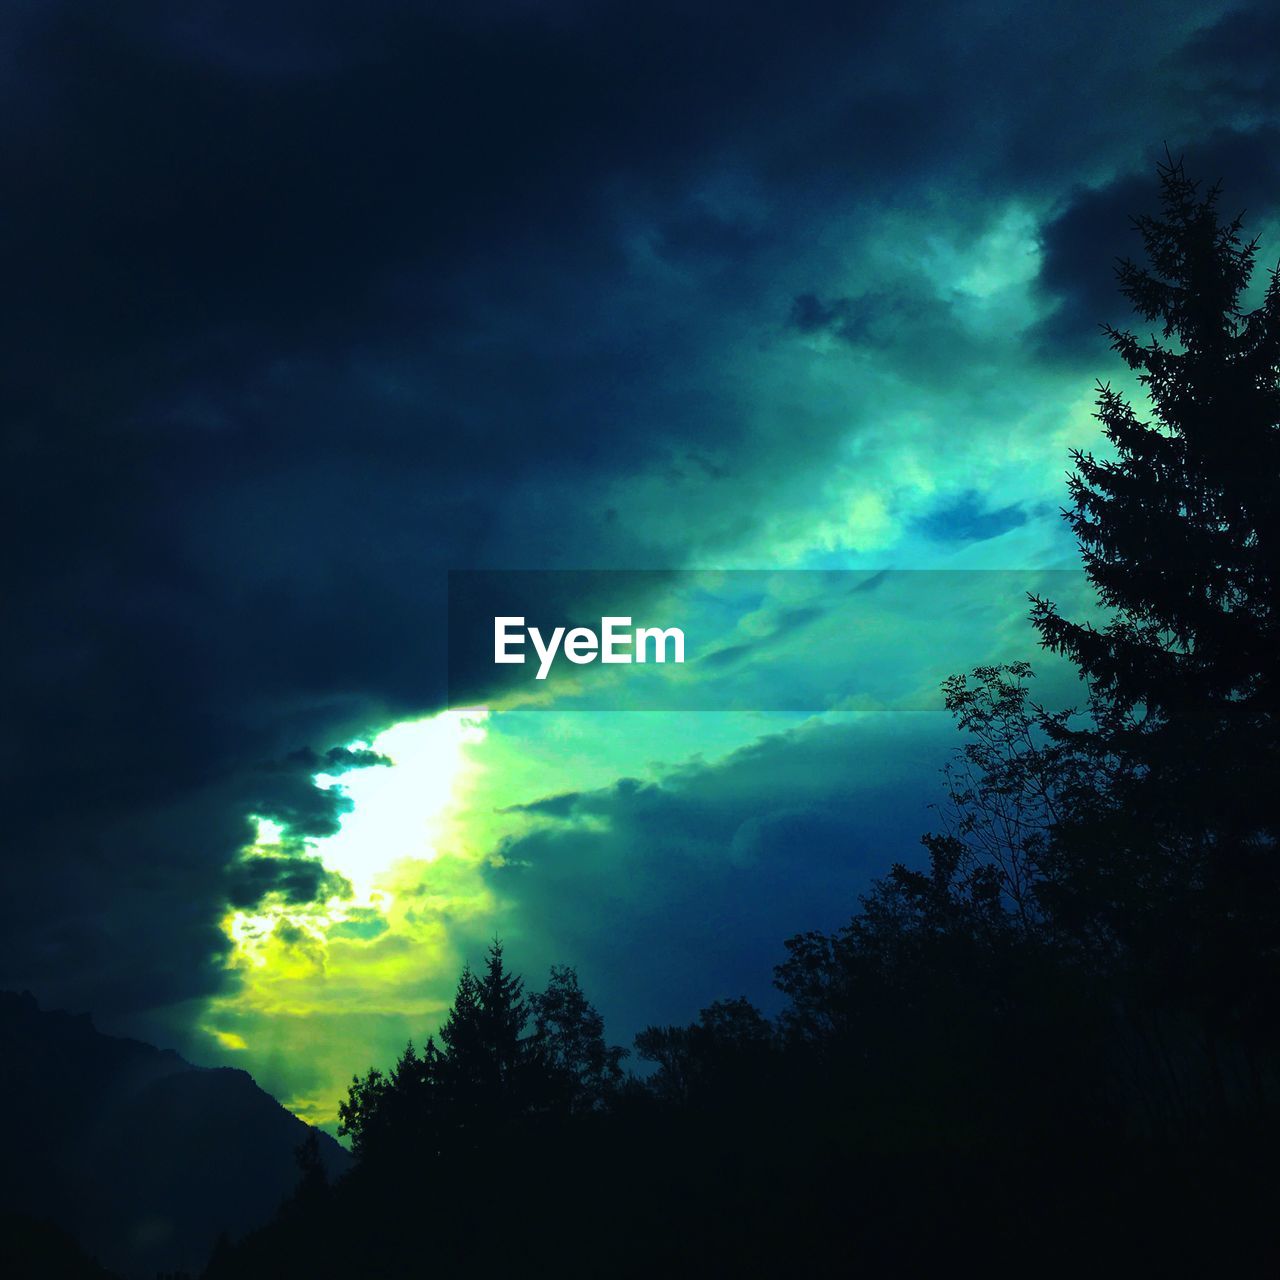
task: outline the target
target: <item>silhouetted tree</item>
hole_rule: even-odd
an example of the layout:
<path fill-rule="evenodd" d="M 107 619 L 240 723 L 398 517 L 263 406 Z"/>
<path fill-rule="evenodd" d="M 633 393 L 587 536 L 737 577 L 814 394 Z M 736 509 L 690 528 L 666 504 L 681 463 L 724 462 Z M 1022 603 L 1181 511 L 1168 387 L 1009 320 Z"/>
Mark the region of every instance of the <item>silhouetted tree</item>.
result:
<path fill-rule="evenodd" d="M 1034 674 L 1028 662 L 980 666 L 971 673 L 952 676 L 943 683 L 944 701 L 967 740 L 944 770 L 946 801 L 939 807 L 950 849 L 932 835 L 925 843 L 939 854 L 954 853 L 954 865 L 948 876 L 949 891 L 989 905 L 994 894 L 1024 933 L 1051 931 L 1056 925 L 1041 896 L 1054 864 L 1051 854 L 1056 834 L 1069 814 L 1078 817 L 1112 792 L 1125 766 L 1109 746 L 1115 736 L 1114 707 L 1108 701 L 1092 697 L 1085 709 L 1050 711 L 1030 699 L 1028 683 Z"/>
<path fill-rule="evenodd" d="M 678 1026 L 649 1026 L 635 1036 L 635 1052 L 641 1060 L 654 1064 L 657 1069 L 649 1083 L 654 1092 L 664 1101 L 676 1104 L 688 1103 L 691 1096 L 695 1066 L 692 1050 L 692 1033 L 690 1028 Z"/>
<path fill-rule="evenodd" d="M 412 1152 L 418 1159 L 437 1154 L 443 1140 L 442 1133 L 450 1122 L 444 1095 L 442 1056 L 431 1037 L 420 1054 L 411 1041 L 388 1074 L 374 1068 L 365 1077 L 354 1077 L 346 1099 L 339 1103 L 339 1136 L 350 1136 L 353 1153 L 362 1160 L 372 1156 L 383 1159 Z"/>
<path fill-rule="evenodd" d="M 747 999 L 740 998 L 715 1002 L 700 1012 L 697 1022 L 689 1026 L 649 1026 L 634 1039 L 638 1057 L 657 1066 L 649 1085 L 662 1100 L 677 1105 L 718 1106 L 736 1102 L 744 1088 L 762 1087 L 775 1040 L 773 1026 Z"/>
<path fill-rule="evenodd" d="M 383 1163 L 413 1156 L 421 1159 L 479 1141 L 495 1126 L 552 1113 L 582 1114 L 603 1109 L 622 1081 L 621 1062 L 627 1051 L 605 1043 L 602 1018 L 587 999 L 572 968 L 553 966 L 547 990 L 525 997 L 523 979 L 507 970 L 500 942 L 491 945 L 481 976 L 464 966 L 450 1010 L 439 1031 L 440 1046 L 431 1037 L 420 1054 L 411 1042 L 389 1074 L 377 1068 L 353 1079 L 347 1097 L 339 1106 L 340 1134 L 351 1138 L 353 1152 L 364 1162 Z"/>
<path fill-rule="evenodd" d="M 489 948 L 484 973 L 478 977 L 464 968 L 452 1007 L 439 1032 L 443 1050 L 440 1068 L 455 1123 L 465 1128 L 487 1128 L 522 1114 L 540 1091 L 535 1076 L 537 1068 L 533 1042 L 526 1032 L 530 1011 L 522 979 L 505 968 L 502 944 L 496 941 Z"/>
<path fill-rule="evenodd" d="M 329 1188 L 328 1176 L 321 1156 L 318 1137 L 313 1129 L 295 1150 L 295 1158 L 299 1171 L 299 1182 L 295 1194 L 295 1199 L 309 1203 L 327 1199 Z"/>
<path fill-rule="evenodd" d="M 534 1038 L 553 1096 L 553 1103 L 574 1115 L 601 1110 L 608 1102 L 622 1081 L 621 1063 L 627 1050 L 606 1044 L 603 1020 L 583 993 L 575 970 L 568 966 L 553 966 L 547 988 L 528 997 L 534 1018 Z"/>
<path fill-rule="evenodd" d="M 366 1076 L 354 1075 L 346 1098 L 339 1102 L 339 1137 L 350 1137 L 353 1153 L 359 1158 L 368 1154 L 376 1145 L 382 1104 L 389 1086 L 387 1079 L 379 1069 L 372 1067 Z"/>
<path fill-rule="evenodd" d="M 1280 626 L 1275 610 L 1280 462 L 1280 284 L 1274 272 L 1260 307 L 1245 314 L 1240 305 L 1256 259 L 1256 242 L 1240 242 L 1240 219 L 1221 221 L 1216 187 L 1201 196 L 1178 162 L 1160 167 L 1164 215 L 1136 219 L 1151 265 L 1145 269 L 1125 260 L 1118 271 L 1123 292 L 1143 318 L 1161 323 L 1164 341 L 1108 328 L 1112 343 L 1149 395 L 1154 418 L 1143 421 L 1123 394 L 1100 386 L 1097 416 L 1115 456 L 1099 458 L 1077 450 L 1069 487 L 1074 506 L 1068 514 L 1091 581 L 1116 618 L 1102 631 L 1062 618 L 1052 604 L 1036 600 L 1035 619 L 1047 646 L 1068 654 L 1100 691 L 1124 707 L 1142 712 L 1147 735 L 1175 729 L 1188 718 L 1197 732 L 1270 728 L 1274 713 Z M 1148 737 L 1140 743 L 1146 753 L 1160 750 Z"/>
<path fill-rule="evenodd" d="M 1141 316 L 1162 328 L 1145 342 L 1128 331 L 1108 330 L 1113 344 L 1150 398 L 1151 416 L 1143 419 L 1123 393 L 1101 386 L 1097 414 L 1110 447 L 1109 457 L 1076 452 L 1068 518 L 1081 546 L 1086 572 L 1112 617 L 1102 628 L 1068 620 L 1050 603 L 1035 597 L 1032 615 L 1046 645 L 1075 662 L 1110 719 L 1103 749 L 1124 766 L 1096 803 L 1065 816 L 1057 828 L 1054 872 L 1060 917 L 1103 929 L 1121 949 L 1144 1001 L 1183 1007 L 1200 1019 L 1211 1055 L 1223 1034 L 1274 1039 L 1280 978 L 1280 865 L 1275 854 L 1278 820 L 1277 664 L 1280 660 L 1280 282 L 1274 272 L 1259 306 L 1246 313 L 1242 304 L 1255 264 L 1256 243 L 1242 243 L 1239 221 L 1220 218 L 1217 187 L 1203 193 L 1172 160 L 1160 169 L 1163 212 L 1136 220 L 1150 265 L 1121 264 L 1120 287 Z M 1061 727 L 1059 741 L 1096 752 L 1099 737 Z"/>

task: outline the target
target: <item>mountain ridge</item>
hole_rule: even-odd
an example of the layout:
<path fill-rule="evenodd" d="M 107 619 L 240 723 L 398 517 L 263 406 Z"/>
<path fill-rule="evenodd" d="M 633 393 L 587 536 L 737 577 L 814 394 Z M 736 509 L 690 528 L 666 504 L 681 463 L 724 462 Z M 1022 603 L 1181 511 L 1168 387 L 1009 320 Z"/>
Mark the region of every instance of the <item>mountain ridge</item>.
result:
<path fill-rule="evenodd" d="M 12 1115 L 11 1131 L 17 1156 L 0 1173 L 0 1189 L 7 1209 L 60 1228 L 107 1267 L 125 1276 L 151 1277 L 159 1271 L 199 1272 L 220 1234 L 236 1237 L 266 1221 L 297 1185 L 296 1149 L 314 1133 L 322 1164 L 331 1178 L 343 1173 L 351 1157 L 334 1139 L 295 1117 L 239 1067 L 199 1067 L 172 1050 L 98 1031 L 89 1014 L 41 1009 L 31 993 L 0 992 L 0 1084 Z"/>

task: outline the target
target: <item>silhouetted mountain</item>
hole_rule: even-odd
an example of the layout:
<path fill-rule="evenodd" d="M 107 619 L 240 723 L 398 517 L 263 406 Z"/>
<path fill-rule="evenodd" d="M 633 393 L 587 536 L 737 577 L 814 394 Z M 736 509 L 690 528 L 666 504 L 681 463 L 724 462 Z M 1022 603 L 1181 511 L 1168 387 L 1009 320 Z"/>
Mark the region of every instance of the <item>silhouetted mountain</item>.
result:
<path fill-rule="evenodd" d="M 299 1182 L 295 1150 L 314 1131 L 269 1096 L 243 1070 L 196 1068 L 174 1052 L 97 1032 L 88 1015 L 41 1011 L 30 994 L 0 993 L 0 1083 L 8 1104 L 7 1145 L 18 1157 L 6 1161 L 0 1180 L 5 1208 L 69 1231 L 91 1255 L 122 1274 L 153 1276 L 157 1270 L 200 1270 L 220 1232 L 237 1235 L 268 1219 Z M 331 1175 L 345 1169 L 348 1154 L 327 1135 L 319 1134 L 318 1147 L 323 1164 Z M 43 1251 L 55 1234 L 33 1226 L 27 1237 Z M 53 1274 L 35 1261 L 30 1274 Z"/>
<path fill-rule="evenodd" d="M 0 1212 L 0 1275 L 56 1277 L 60 1280 L 118 1280 L 113 1273 L 109 1272 L 88 1256 L 71 1236 L 48 1221 L 17 1214 Z"/>

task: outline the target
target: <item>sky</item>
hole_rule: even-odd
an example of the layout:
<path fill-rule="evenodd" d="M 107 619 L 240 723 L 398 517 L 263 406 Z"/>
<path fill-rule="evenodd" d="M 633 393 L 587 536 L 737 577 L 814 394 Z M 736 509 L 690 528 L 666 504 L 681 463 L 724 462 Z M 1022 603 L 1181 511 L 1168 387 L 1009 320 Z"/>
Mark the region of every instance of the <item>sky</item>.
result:
<path fill-rule="evenodd" d="M 0 983 L 182 1051 L 195 1062 L 242 1066 L 303 1117 L 330 1124 L 347 1079 L 435 1029 L 460 972 L 496 935 L 534 987 L 553 963 L 573 964 L 620 1044 L 649 1022 L 687 1021 L 712 999 L 746 994 L 766 1006 L 785 937 L 845 921 L 875 875 L 918 854 L 956 737 L 936 691 L 944 675 L 977 662 L 1033 658 L 1045 699 L 1071 698 L 1071 677 L 1037 654 L 1023 593 L 1040 589 L 1087 609 L 1061 509 L 1071 447 L 1096 448 L 1095 381 L 1127 382 L 1098 325 L 1128 322 L 1112 265 L 1139 248 L 1129 218 L 1152 207 L 1166 145 L 1245 214 L 1269 264 L 1280 255 L 1280 18 L 1267 4 L 1135 4 L 557 3 L 76 3 L 18 0 L 0 11 L 0 237 L 4 562 Z M 724 574 L 688 616 L 691 633 L 729 655 L 660 686 L 623 680 L 594 707 L 560 680 L 528 702 L 479 660 L 452 701 L 446 650 L 449 571 L 523 571 L 532 590 L 558 570 L 671 571 L 635 608 L 659 613 L 687 586 Z"/>

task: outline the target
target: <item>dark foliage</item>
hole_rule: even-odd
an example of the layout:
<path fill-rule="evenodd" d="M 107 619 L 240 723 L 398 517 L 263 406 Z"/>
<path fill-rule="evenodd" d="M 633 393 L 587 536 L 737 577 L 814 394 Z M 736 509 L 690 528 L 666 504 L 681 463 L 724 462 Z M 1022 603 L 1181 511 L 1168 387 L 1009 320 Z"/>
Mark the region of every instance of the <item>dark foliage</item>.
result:
<path fill-rule="evenodd" d="M 1061 746 L 1099 764 L 1096 798 L 1065 810 L 1055 825 L 1052 905 L 1060 923 L 1103 947 L 1136 1016 L 1178 1020 L 1179 1058 L 1201 1056 L 1221 1109 L 1238 1087 L 1260 1094 L 1265 1086 L 1258 1054 L 1275 1052 L 1280 1024 L 1280 867 L 1275 848 L 1280 826 L 1278 678 L 1280 633 L 1280 278 L 1274 273 L 1255 310 L 1242 309 L 1258 249 L 1240 238 L 1241 219 L 1222 220 L 1217 188 L 1202 192 L 1173 161 L 1161 168 L 1162 214 L 1137 220 L 1150 265 L 1120 264 L 1119 283 L 1137 313 L 1161 329 L 1145 341 L 1127 331 L 1109 330 L 1113 345 L 1150 397 L 1150 418 L 1142 419 L 1123 394 L 1101 386 L 1097 406 L 1111 455 L 1076 454 L 1068 518 L 1079 540 L 1088 574 L 1112 618 L 1102 630 L 1064 619 L 1048 601 L 1033 600 L 1033 616 L 1046 646 L 1070 656 L 1088 682 L 1102 715 L 1092 728 L 1055 733 Z"/>

